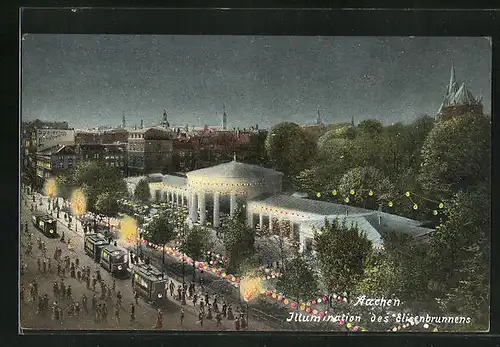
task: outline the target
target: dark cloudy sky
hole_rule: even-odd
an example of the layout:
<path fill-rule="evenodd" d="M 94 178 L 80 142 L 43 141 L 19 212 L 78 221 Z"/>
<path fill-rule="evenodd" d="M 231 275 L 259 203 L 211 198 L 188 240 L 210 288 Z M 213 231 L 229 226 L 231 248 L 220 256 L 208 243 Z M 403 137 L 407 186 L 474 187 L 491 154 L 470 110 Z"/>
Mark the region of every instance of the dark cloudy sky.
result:
<path fill-rule="evenodd" d="M 204 124 L 219 125 L 222 103 L 226 104 L 229 127 L 243 127 L 257 123 L 264 128 L 282 121 L 314 123 L 318 105 L 326 123 L 349 121 L 353 115 L 357 121 L 375 117 L 386 123 L 411 121 L 420 114 L 435 114 L 440 105 L 450 74 L 451 61 L 455 61 L 458 83 L 465 82 L 474 95 L 482 94 L 486 113 L 490 113 L 491 87 L 491 46 L 486 38 L 313 37 L 233 36 L 156 36 L 88 35 L 37 35 L 26 35 L 22 43 L 22 120 L 65 120 L 77 128 L 120 124 L 123 110 L 129 124 L 139 124 L 142 118 L 146 126 L 159 122 L 165 108 L 172 124 L 200 126 Z"/>

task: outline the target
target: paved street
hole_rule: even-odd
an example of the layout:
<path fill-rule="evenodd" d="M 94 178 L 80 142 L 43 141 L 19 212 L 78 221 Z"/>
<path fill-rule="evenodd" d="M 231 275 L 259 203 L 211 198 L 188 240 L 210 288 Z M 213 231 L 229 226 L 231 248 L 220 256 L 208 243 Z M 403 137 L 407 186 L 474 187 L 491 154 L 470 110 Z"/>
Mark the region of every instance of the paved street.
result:
<path fill-rule="evenodd" d="M 29 230 L 34 236 L 33 256 L 25 257 L 25 246 L 27 242 L 27 234 L 23 231 L 21 235 L 21 259 L 28 264 L 28 273 L 22 276 L 22 282 L 25 288 L 25 298 L 29 297 L 28 283 L 35 278 L 39 288 L 38 292 L 48 294 L 50 299 L 49 310 L 55 300 L 52 290 L 52 284 L 58 280 L 55 261 L 53 259 L 54 248 L 58 245 L 62 250 L 64 255 L 69 254 L 72 260 L 79 258 L 81 266 L 90 265 L 92 270 L 99 268 L 83 251 L 83 229 L 79 223 L 78 233 L 68 229 L 66 223 L 58 223 L 58 230 L 60 234 L 64 230 L 66 239 L 71 245 L 69 251 L 67 243 L 62 243 L 57 239 L 48 239 L 31 225 L 29 207 L 32 201 L 30 196 L 28 207 L 22 205 L 21 222 L 23 226 L 27 220 Z M 92 314 L 84 315 L 79 319 L 64 316 L 62 323 L 52 320 L 50 312 L 45 315 L 37 315 L 32 302 L 27 302 L 21 306 L 21 320 L 23 328 L 59 329 L 62 327 L 68 329 L 152 329 L 156 319 L 156 312 L 154 307 L 150 304 L 140 300 L 136 308 L 136 320 L 133 324 L 129 324 L 129 304 L 134 301 L 131 286 L 131 281 L 116 279 L 116 291 L 121 291 L 123 295 L 120 324 L 115 322 L 112 305 L 108 309 L 108 323 L 95 323 Z M 180 325 L 180 303 L 170 297 L 163 308 L 163 329 L 170 330 L 234 330 L 234 322 L 223 319 L 221 327 L 217 327 L 215 320 L 209 321 L 205 320 L 202 328 L 197 322 L 197 309 L 193 307 L 190 300 L 185 307 L 185 315 L 183 325 Z M 45 241 L 47 248 L 47 257 L 52 258 L 52 272 L 47 275 L 37 272 L 37 260 L 41 255 L 41 251 L 36 246 L 36 240 L 39 236 Z M 66 273 L 65 283 L 71 285 L 74 298 L 80 299 L 82 294 L 86 293 L 90 305 L 93 290 L 86 289 L 86 285 L 71 277 Z M 271 328 L 257 322 L 252 322 L 252 315 L 250 315 L 250 330 L 271 330 Z M 102 270 L 103 279 L 109 286 L 112 282 L 112 278 L 106 271 Z M 46 210 L 47 206 L 46 197 L 42 206 L 38 205 L 38 211 Z M 62 305 L 66 310 L 69 305 L 63 301 Z M 96 290 L 99 297 L 100 286 L 96 285 Z M 174 280 L 176 287 L 179 282 Z M 39 197 L 37 193 L 37 205 Z M 58 219 L 63 222 L 63 218 Z"/>

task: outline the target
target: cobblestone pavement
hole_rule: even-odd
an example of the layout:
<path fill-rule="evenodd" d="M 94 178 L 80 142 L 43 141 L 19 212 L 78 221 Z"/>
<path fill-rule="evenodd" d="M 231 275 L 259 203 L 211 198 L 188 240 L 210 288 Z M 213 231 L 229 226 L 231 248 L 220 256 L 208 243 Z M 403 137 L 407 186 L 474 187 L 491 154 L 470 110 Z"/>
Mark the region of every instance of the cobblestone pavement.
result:
<path fill-rule="evenodd" d="M 83 229 L 80 224 L 77 232 L 68 229 L 63 223 L 59 222 L 58 227 L 59 233 L 65 232 L 65 237 L 68 243 L 63 243 L 56 239 L 47 238 L 32 226 L 30 209 L 31 203 L 31 195 L 26 206 L 22 200 L 21 219 L 22 230 L 21 235 L 21 261 L 26 263 L 28 270 L 21 278 L 21 282 L 24 286 L 24 301 L 20 305 L 21 323 L 22 329 L 59 329 L 86 330 L 97 329 L 101 330 L 110 329 L 114 330 L 127 329 L 153 329 L 157 315 L 155 306 L 140 299 L 135 310 L 135 321 L 131 324 L 129 316 L 129 305 L 134 301 L 130 280 L 124 280 L 116 279 L 116 291 L 121 291 L 123 298 L 120 313 L 120 322 L 116 321 L 114 315 L 114 298 L 108 304 L 108 318 L 106 323 L 95 323 L 92 312 L 86 314 L 82 311 L 80 318 L 68 317 L 68 301 L 58 300 L 63 312 L 63 319 L 59 321 L 52 319 L 51 307 L 55 299 L 52 288 L 54 282 L 62 280 L 57 274 L 57 264 L 53 257 L 56 246 L 62 248 L 62 257 L 69 255 L 72 260 L 79 259 L 80 266 L 91 266 L 92 272 L 101 267 L 83 253 Z M 198 324 L 198 309 L 192 306 L 191 301 L 185 306 L 185 314 L 182 326 L 180 322 L 181 303 L 169 297 L 162 306 L 163 314 L 163 330 L 203 330 L 220 331 L 235 330 L 233 321 L 223 319 L 222 326 L 217 326 L 215 320 L 204 319 L 203 327 Z M 49 298 L 49 305 L 48 312 L 42 313 L 37 313 L 36 305 L 29 297 L 29 284 L 32 280 L 36 280 L 38 285 L 38 293 L 47 294 Z M 72 287 L 73 299 L 80 300 L 83 293 L 87 295 L 89 310 L 91 305 L 92 289 L 87 289 L 84 283 L 70 277 L 67 271 L 64 283 Z M 45 242 L 47 249 L 47 265 L 50 258 L 51 266 L 51 271 L 45 274 L 37 269 L 37 260 L 42 258 L 42 251 L 38 249 L 36 240 L 40 237 Z M 28 241 L 28 233 L 24 232 L 24 222 L 28 222 L 28 231 L 32 234 L 33 246 L 32 255 L 26 255 L 26 245 Z M 112 276 L 101 268 L 101 274 L 105 283 L 110 286 L 112 282 Z M 39 211 L 48 207 L 45 200 L 42 206 L 38 206 Z M 273 330 L 268 327 L 260 326 L 255 330 Z M 96 285 L 96 292 L 98 298 L 100 293 L 100 286 Z M 40 195 L 37 194 L 37 204 Z M 176 286 L 180 283 L 174 280 Z M 65 221 L 61 217 L 59 221 Z"/>

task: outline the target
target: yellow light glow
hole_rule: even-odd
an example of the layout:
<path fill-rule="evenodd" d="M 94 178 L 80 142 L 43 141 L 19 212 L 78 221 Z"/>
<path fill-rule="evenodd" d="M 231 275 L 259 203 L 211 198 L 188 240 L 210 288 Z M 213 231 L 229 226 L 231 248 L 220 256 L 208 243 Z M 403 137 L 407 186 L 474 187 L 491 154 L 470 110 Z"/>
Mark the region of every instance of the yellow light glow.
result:
<path fill-rule="evenodd" d="M 240 288 L 239 286 L 241 297 L 247 302 L 251 301 L 253 299 L 259 295 L 260 293 L 264 292 L 264 289 L 262 285 L 261 279 L 257 277 L 251 277 L 247 278 L 242 278 L 240 282 Z"/>
<path fill-rule="evenodd" d="M 405 194 L 406 197 L 410 197 L 410 193 L 408 190 Z"/>
<path fill-rule="evenodd" d="M 332 193 L 333 196 L 336 196 L 337 194 L 337 190 L 333 190 Z"/>
<path fill-rule="evenodd" d="M 321 193 L 319 192 L 317 192 L 316 195 L 318 198 L 321 197 Z"/>
<path fill-rule="evenodd" d="M 45 194 L 51 197 L 54 197 L 57 193 L 57 184 L 55 179 L 51 178 L 50 178 L 48 179 L 47 179 L 44 186 L 44 190 Z"/>
<path fill-rule="evenodd" d="M 350 192 L 351 195 L 354 195 L 355 194 L 355 190 L 353 189 L 351 189 Z"/>
<path fill-rule="evenodd" d="M 139 235 L 137 223 L 135 219 L 129 216 L 125 216 L 125 217 L 121 219 L 119 232 L 120 238 L 120 239 L 124 241 L 128 244 L 135 244 L 135 242 L 139 240 Z"/>
<path fill-rule="evenodd" d="M 440 209 L 444 208 L 444 204 L 441 202 L 440 204 L 439 202 L 439 207 Z"/>
<path fill-rule="evenodd" d="M 73 213 L 77 216 L 79 216 L 83 215 L 86 211 L 86 199 L 85 195 L 81 189 L 76 189 L 72 192 L 71 201 L 71 205 Z"/>
<path fill-rule="evenodd" d="M 393 207 L 393 203 L 391 200 L 389 203 L 388 201 L 388 206 L 391 207 Z"/>
<path fill-rule="evenodd" d="M 414 210 L 417 210 L 418 208 L 418 204 L 414 204 L 413 207 Z"/>
<path fill-rule="evenodd" d="M 433 215 L 437 215 L 438 213 L 438 211 L 437 210 L 433 210 Z"/>
<path fill-rule="evenodd" d="M 349 203 L 350 200 L 349 197 L 346 197 L 345 200 L 346 203 Z"/>
<path fill-rule="evenodd" d="M 371 189 L 369 192 L 369 196 L 373 196 L 374 194 L 374 193 Z"/>

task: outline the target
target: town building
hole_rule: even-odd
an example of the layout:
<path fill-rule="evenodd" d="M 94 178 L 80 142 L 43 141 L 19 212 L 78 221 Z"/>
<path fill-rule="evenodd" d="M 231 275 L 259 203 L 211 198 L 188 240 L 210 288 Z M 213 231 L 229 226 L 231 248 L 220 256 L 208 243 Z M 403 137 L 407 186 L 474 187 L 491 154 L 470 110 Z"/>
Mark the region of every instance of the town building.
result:
<path fill-rule="evenodd" d="M 128 145 L 127 149 L 128 155 L 128 169 L 130 175 L 138 175 L 161 172 L 173 172 L 172 162 L 173 142 L 176 134 L 168 128 L 161 126 L 153 126 L 155 127 L 143 128 L 136 130 L 130 131 L 128 135 Z M 140 125 L 143 125 L 142 120 Z"/>
<path fill-rule="evenodd" d="M 36 167 L 37 185 L 41 188 L 47 178 L 53 177 L 72 169 L 77 165 L 78 157 L 74 146 L 66 145 L 57 146 L 37 152 L 36 157 Z"/>
<path fill-rule="evenodd" d="M 222 219 L 233 215 L 237 205 L 243 206 L 246 214 L 248 225 L 255 228 L 266 229 L 271 233 L 276 232 L 285 225 L 289 225 L 290 236 L 299 241 L 301 251 L 311 250 L 315 231 L 319 231 L 327 219 L 332 222 L 335 218 L 344 219 L 349 223 L 355 223 L 361 231 L 365 232 L 375 248 L 383 248 L 383 235 L 391 231 L 406 233 L 415 239 L 425 241 L 433 230 L 423 227 L 424 223 L 384 212 L 308 199 L 294 194 L 288 194 L 282 191 L 283 173 L 255 165 L 238 162 L 235 157 L 233 161 L 186 173 L 186 177 L 179 177 L 171 175 L 152 175 L 148 178 L 153 201 L 166 201 L 189 208 L 189 222 L 203 224 L 216 228 L 221 226 Z M 133 192 L 140 178 L 127 178 L 129 191 Z"/>
<path fill-rule="evenodd" d="M 103 162 L 107 167 L 111 167 L 119 169 L 123 175 L 127 175 L 127 144 L 123 143 L 123 144 L 118 143 L 116 144 L 79 144 L 74 147 L 78 157 L 78 160 L 83 162 L 88 161 L 92 161 Z"/>
<path fill-rule="evenodd" d="M 91 131 L 79 130 L 75 132 L 75 144 L 103 144 L 122 143 L 126 143 L 128 140 L 128 130 L 121 128 L 115 129 L 100 131 Z"/>
<path fill-rule="evenodd" d="M 459 86 L 455 74 L 455 65 L 452 63 L 450 79 L 443 101 L 438 111 L 437 118 L 441 120 L 445 120 L 456 116 L 460 116 L 468 114 L 474 114 L 483 115 L 482 97 L 476 97 L 470 92 L 465 83 L 463 83 Z"/>

